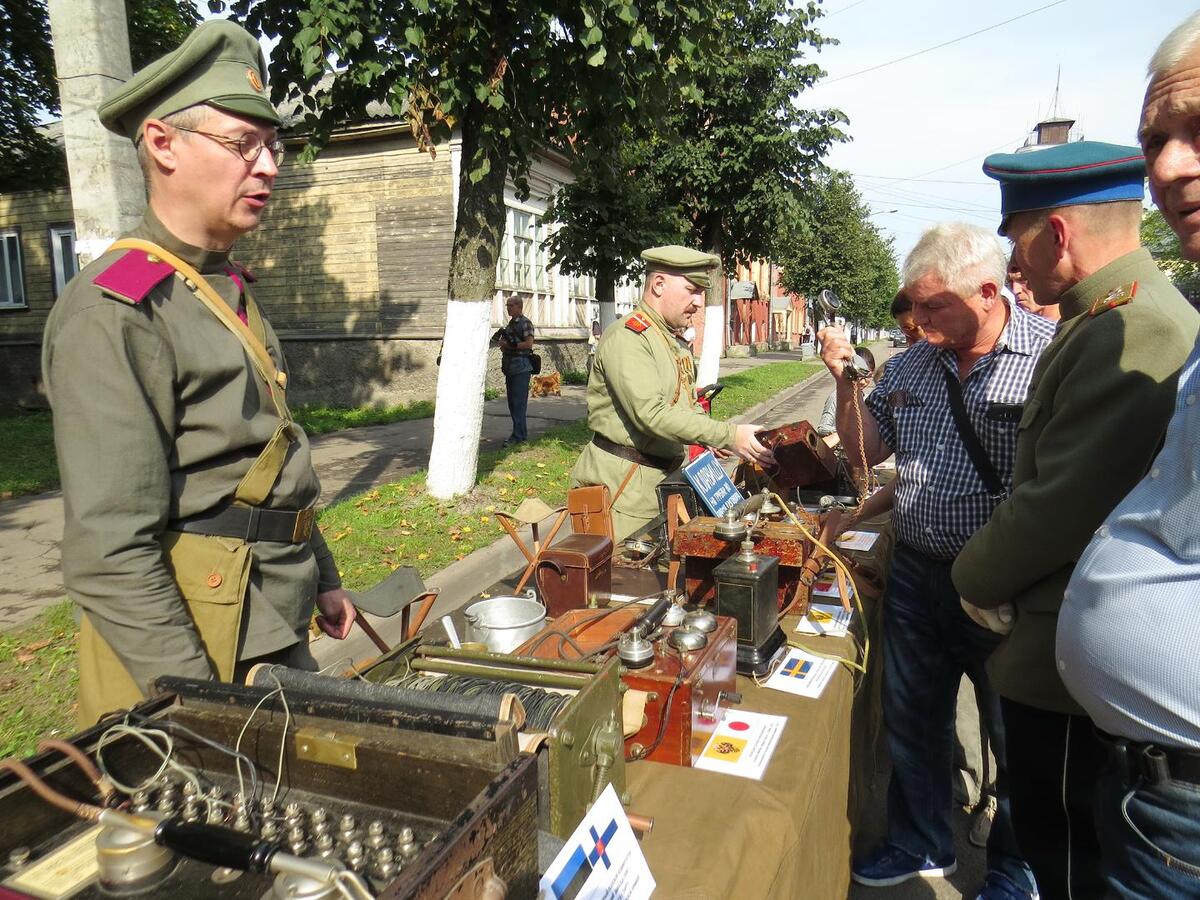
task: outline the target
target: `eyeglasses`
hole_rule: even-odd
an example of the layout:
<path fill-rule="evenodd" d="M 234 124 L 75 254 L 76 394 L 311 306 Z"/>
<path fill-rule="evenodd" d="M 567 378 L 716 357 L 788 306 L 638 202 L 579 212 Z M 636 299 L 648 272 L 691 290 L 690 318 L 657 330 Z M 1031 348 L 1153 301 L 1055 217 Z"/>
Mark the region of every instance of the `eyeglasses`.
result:
<path fill-rule="evenodd" d="M 276 166 L 281 164 L 286 154 L 286 148 L 282 141 L 276 139 L 270 142 L 265 142 L 256 132 L 248 132 L 239 139 L 234 139 L 208 132 L 180 126 L 174 125 L 177 130 L 188 132 L 206 137 L 224 146 L 231 151 L 239 155 L 244 161 L 252 163 L 257 161 L 265 148 L 270 152 Z"/>

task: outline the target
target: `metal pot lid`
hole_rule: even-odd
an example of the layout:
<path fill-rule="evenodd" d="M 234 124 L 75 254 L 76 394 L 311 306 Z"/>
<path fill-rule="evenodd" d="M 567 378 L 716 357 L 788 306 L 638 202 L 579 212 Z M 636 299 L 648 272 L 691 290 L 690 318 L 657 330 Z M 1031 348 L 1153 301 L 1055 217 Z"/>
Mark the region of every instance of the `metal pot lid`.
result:
<path fill-rule="evenodd" d="M 700 650 L 707 645 L 708 639 L 705 633 L 694 628 L 685 626 L 673 630 L 668 637 L 668 644 L 678 651 L 685 652 Z"/>
<path fill-rule="evenodd" d="M 700 609 L 687 613 L 684 618 L 684 627 L 691 628 L 704 633 L 708 633 L 714 631 L 717 626 L 716 616 L 707 610 Z"/>

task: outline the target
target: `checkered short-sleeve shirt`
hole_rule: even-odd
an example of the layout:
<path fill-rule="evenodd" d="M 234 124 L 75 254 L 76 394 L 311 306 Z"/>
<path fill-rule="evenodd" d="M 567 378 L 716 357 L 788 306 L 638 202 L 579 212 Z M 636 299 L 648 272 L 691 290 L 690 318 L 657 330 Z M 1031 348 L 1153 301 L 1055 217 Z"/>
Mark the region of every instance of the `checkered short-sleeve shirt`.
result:
<path fill-rule="evenodd" d="M 989 517 L 995 504 L 968 456 L 952 416 L 943 368 L 957 375 L 956 355 L 923 341 L 888 361 L 878 386 L 865 401 L 876 421 L 881 437 L 896 454 L 897 492 L 893 517 L 899 539 L 933 558 L 952 559 Z M 1003 484 L 1011 491 L 1018 425 L 1037 359 L 1055 333 L 1055 323 L 1010 306 L 1010 318 L 994 349 L 976 363 L 961 386 L 967 415 Z"/>

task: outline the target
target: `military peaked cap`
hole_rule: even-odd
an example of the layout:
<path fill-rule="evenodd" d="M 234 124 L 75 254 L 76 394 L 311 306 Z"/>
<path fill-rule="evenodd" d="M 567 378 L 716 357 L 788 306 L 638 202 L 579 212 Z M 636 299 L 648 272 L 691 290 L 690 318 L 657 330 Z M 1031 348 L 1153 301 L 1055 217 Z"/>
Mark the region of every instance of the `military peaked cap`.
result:
<path fill-rule="evenodd" d="M 641 256 L 646 265 L 646 273 L 665 272 L 683 276 L 698 286 L 707 289 L 712 286 L 711 270 L 721 263 L 717 256 L 678 245 L 666 245 L 645 250 Z"/>
<path fill-rule="evenodd" d="M 266 92 L 264 56 L 256 39 L 242 27 L 225 20 L 211 20 L 201 24 L 174 50 L 142 69 L 103 102 L 98 111 L 101 123 L 108 129 L 136 141 L 140 136 L 142 124 L 149 118 L 159 118 L 198 104 L 206 104 L 225 111 L 278 125 L 281 121 Z"/>
<path fill-rule="evenodd" d="M 1005 233 L 1009 216 L 1018 212 L 1047 209 L 1065 206 L 1143 199 L 1146 171 L 1144 157 L 1140 148 L 1092 141 L 1079 141 L 1026 152 L 993 154 L 987 157 L 983 165 L 984 173 L 1000 182 L 1002 222 L 999 233 Z"/>

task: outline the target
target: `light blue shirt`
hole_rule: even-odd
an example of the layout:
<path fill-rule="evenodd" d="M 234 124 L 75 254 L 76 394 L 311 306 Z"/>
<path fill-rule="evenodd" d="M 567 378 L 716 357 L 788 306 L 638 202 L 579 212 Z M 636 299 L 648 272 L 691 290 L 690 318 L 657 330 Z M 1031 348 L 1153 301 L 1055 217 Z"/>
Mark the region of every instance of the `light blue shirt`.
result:
<path fill-rule="evenodd" d="M 1132 740 L 1200 750 L 1200 347 L 1198 343 L 1180 374 L 1177 402 L 1162 448 L 1149 473 L 1115 509 L 1096 532 L 1075 569 L 1064 598 L 1057 629 L 1058 668 L 1068 690 L 1103 731 Z"/>

